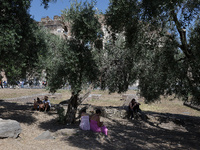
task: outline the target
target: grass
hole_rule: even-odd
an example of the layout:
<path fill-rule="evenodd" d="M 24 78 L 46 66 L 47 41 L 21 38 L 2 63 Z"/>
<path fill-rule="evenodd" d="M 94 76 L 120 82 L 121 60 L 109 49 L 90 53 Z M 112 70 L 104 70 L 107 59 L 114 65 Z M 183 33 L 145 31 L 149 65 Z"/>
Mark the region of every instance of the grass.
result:
<path fill-rule="evenodd" d="M 0 99 L 12 98 L 26 96 L 31 95 L 44 93 L 48 93 L 48 91 L 44 89 L 11 89 L 7 88 L 9 89 L 0 89 Z"/>
<path fill-rule="evenodd" d="M 181 114 L 185 115 L 196 116 L 200 116 L 200 111 L 195 110 L 186 106 L 184 106 L 182 101 L 178 99 L 171 100 L 172 98 L 170 97 L 166 98 L 162 97 L 160 101 L 153 103 L 149 104 L 145 104 L 143 98 L 139 98 L 139 102 L 141 103 L 141 106 L 140 106 L 143 111 L 149 111 L 161 113 Z M 108 91 L 93 90 L 90 94 L 101 94 L 100 98 L 98 99 L 91 99 L 82 103 L 89 104 L 99 106 L 122 106 L 124 102 L 122 99 L 122 94 L 116 93 L 109 94 Z M 44 89 L 0 89 L 0 99 L 2 99 L 18 97 L 31 95 L 44 93 L 48 93 L 48 91 Z M 71 95 L 71 91 L 67 90 L 58 90 L 57 93 L 61 93 L 62 94 L 62 98 L 61 99 L 51 100 L 51 103 L 56 104 L 60 103 L 61 101 L 69 99 Z M 125 94 L 136 94 L 136 91 L 132 90 L 130 90 L 125 93 L 122 93 Z M 82 91 L 81 95 L 82 94 L 86 93 L 86 91 Z"/>
<path fill-rule="evenodd" d="M 166 98 L 162 97 L 160 101 L 149 104 L 145 104 L 144 102 L 141 102 L 142 106 L 141 104 L 141 109 L 145 111 L 149 111 L 161 113 L 164 113 L 179 114 L 192 116 L 196 116 L 199 117 L 200 115 L 200 111 L 198 111 L 189 107 L 188 107 L 184 105 L 183 106 L 183 101 L 179 99 L 171 99 L 170 97 Z"/>

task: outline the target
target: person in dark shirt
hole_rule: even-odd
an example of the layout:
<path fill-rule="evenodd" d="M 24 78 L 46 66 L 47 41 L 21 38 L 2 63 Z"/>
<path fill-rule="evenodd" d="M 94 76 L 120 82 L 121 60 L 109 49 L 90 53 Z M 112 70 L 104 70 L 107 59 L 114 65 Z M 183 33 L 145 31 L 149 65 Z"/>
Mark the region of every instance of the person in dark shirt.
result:
<path fill-rule="evenodd" d="M 136 102 L 137 101 L 133 98 L 129 104 L 129 110 L 131 114 L 131 119 L 134 119 L 134 114 L 135 116 L 138 115 L 138 112 L 141 112 L 141 108 L 140 110 L 139 105 L 142 105 L 140 103 Z"/>
<path fill-rule="evenodd" d="M 38 96 L 36 101 L 34 98 L 34 108 L 35 110 L 39 110 L 39 105 L 43 103 Z"/>

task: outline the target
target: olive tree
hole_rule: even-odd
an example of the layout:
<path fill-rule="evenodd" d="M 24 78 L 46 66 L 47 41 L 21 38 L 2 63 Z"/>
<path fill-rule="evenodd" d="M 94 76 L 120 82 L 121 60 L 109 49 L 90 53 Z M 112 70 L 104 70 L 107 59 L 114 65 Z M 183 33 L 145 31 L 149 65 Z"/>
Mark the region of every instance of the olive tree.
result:
<path fill-rule="evenodd" d="M 109 8 L 106 13 L 106 22 L 112 32 L 114 41 L 116 38 L 116 33 L 123 33 L 125 38 L 125 46 L 128 50 L 128 54 L 131 65 L 126 65 L 127 70 L 131 70 L 135 68 L 132 73 L 126 72 L 124 76 L 127 78 L 130 76 L 134 76 L 132 81 L 137 80 L 139 81 L 139 89 L 141 96 L 144 96 L 148 102 L 149 102 L 159 99 L 160 95 L 170 95 L 174 94 L 181 97 L 186 101 L 189 97 L 194 101 L 199 101 L 200 92 L 199 87 L 200 84 L 199 79 L 199 56 L 196 54 L 199 48 L 197 46 L 198 36 L 198 25 L 191 28 L 194 22 L 199 22 L 199 14 L 200 4 L 199 0 L 190 1 L 186 0 L 166 0 L 162 1 L 156 0 L 148 1 L 150 0 L 133 0 L 129 1 L 123 0 L 110 0 Z M 121 92 L 127 90 L 127 85 L 122 89 L 116 89 L 116 91 Z M 121 79 L 119 79 L 117 84 L 120 84 Z M 119 76 L 112 76 L 113 79 Z M 129 81 L 130 85 L 134 82 Z M 120 61 L 124 61 L 128 58 L 123 58 L 125 59 Z M 189 34 L 192 31 L 189 37 L 187 31 Z"/>
<path fill-rule="evenodd" d="M 16 84 L 16 81 L 26 78 L 27 74 L 32 74 L 36 71 L 35 69 L 39 60 L 39 56 L 42 52 L 44 54 L 46 50 L 46 45 L 44 33 L 45 32 L 41 31 L 36 22 L 31 17 L 29 13 L 29 9 L 31 5 L 31 0 L 1 0 L 0 5 L 0 53 L 1 57 L 0 62 L 0 71 L 4 70 L 7 78 L 10 84 Z"/>
<path fill-rule="evenodd" d="M 89 85 L 93 83 L 97 79 L 98 69 L 96 64 L 94 60 L 93 52 L 94 43 L 102 33 L 101 29 L 101 25 L 98 20 L 98 16 L 94 8 L 94 2 L 89 3 L 85 2 L 83 3 L 75 1 L 71 6 L 71 7 L 64 10 L 62 15 L 64 22 L 66 32 L 69 31 L 69 27 L 71 29 L 70 33 L 71 38 L 65 39 L 60 39 L 60 46 L 53 46 L 53 49 L 51 49 L 51 54 L 49 54 L 49 58 L 47 71 L 48 85 L 51 92 L 55 92 L 58 89 L 62 87 L 67 83 L 71 86 L 72 96 L 68 105 L 68 109 L 66 117 L 66 122 L 73 123 L 75 120 L 75 116 L 77 108 L 80 103 L 79 98 L 79 94 L 84 87 Z M 54 45 L 54 42 L 51 43 Z M 65 25 L 68 24 L 69 26 Z"/>

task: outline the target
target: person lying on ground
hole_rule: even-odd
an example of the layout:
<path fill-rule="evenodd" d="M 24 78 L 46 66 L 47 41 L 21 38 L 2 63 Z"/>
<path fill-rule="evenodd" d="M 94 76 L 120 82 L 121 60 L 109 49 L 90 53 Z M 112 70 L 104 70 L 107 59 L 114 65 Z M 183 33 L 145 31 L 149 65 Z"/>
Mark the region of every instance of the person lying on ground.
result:
<path fill-rule="evenodd" d="M 81 115 L 81 119 L 80 126 L 79 124 L 80 129 L 85 130 L 90 130 L 90 127 L 89 116 L 86 112 L 86 109 L 83 109 Z"/>
<path fill-rule="evenodd" d="M 102 110 L 98 109 L 96 111 L 96 115 L 95 113 L 92 117 L 91 115 L 90 124 L 90 129 L 95 132 L 101 132 L 105 134 L 107 137 L 108 128 L 107 130 L 106 126 L 104 126 L 103 122 L 100 122 L 100 119 L 101 111 Z"/>
<path fill-rule="evenodd" d="M 42 102 L 38 96 L 36 101 L 34 98 L 34 110 L 38 110 L 39 109 L 39 105 L 43 103 Z"/>
<path fill-rule="evenodd" d="M 39 111 L 44 110 L 45 112 L 49 110 L 50 110 L 51 105 L 49 99 L 48 101 L 48 96 L 45 96 L 42 104 L 39 105 Z"/>

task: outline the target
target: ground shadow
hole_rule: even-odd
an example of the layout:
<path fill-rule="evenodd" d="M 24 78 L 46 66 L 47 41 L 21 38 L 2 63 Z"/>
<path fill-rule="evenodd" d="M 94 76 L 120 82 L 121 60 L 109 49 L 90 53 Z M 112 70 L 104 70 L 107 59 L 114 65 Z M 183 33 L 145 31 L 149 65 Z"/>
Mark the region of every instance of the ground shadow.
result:
<path fill-rule="evenodd" d="M 14 102 L 10 102 L 2 100 L 0 100 L 0 109 L 1 115 L 0 113 L 0 118 L 5 119 L 9 119 L 18 121 L 20 123 L 24 123 L 31 124 L 36 121 L 36 118 L 32 116 L 33 111 L 31 111 L 31 106 L 27 104 L 22 104 Z"/>
<path fill-rule="evenodd" d="M 62 136 L 60 140 L 65 141 L 70 145 L 81 149 L 110 150 L 130 150 L 134 149 L 138 150 L 155 149 L 175 149 L 186 150 L 190 149 L 193 150 L 199 149 L 200 145 L 199 143 L 200 139 L 200 117 L 189 116 L 185 115 L 164 113 L 160 113 L 149 111 L 144 111 L 144 113 L 150 118 L 146 121 L 140 120 L 132 120 L 117 118 L 103 118 L 104 122 L 108 129 L 109 136 L 105 137 L 103 134 L 95 133 L 91 131 L 83 131 L 78 128 L 79 123 L 77 122 L 71 125 L 63 124 L 59 124 L 58 119 L 52 116 L 53 119 L 42 122 L 38 125 L 41 129 L 48 130 L 52 132 L 56 132 L 61 129 L 74 129 L 76 132 L 70 135 Z M 31 114 L 35 112 L 31 110 L 32 105 L 28 104 L 24 104 L 0 100 L 0 118 L 5 119 L 12 119 L 22 123 L 32 124 L 38 120 Z M 55 115 L 55 111 L 50 111 L 44 115 Z"/>
<path fill-rule="evenodd" d="M 56 119 L 53 119 L 43 122 L 38 125 L 41 129 L 48 130 L 52 132 L 56 132 L 58 130 L 66 128 L 68 126 L 66 124 L 62 124 L 58 122 L 58 118 L 54 118 Z M 76 126 L 78 126 L 74 124 L 73 127 L 74 128 Z"/>
<path fill-rule="evenodd" d="M 67 141 L 73 146 L 78 148 L 87 149 L 99 149 L 108 150 L 106 149 L 113 150 L 123 150 L 125 149 L 130 150 L 135 149 L 139 150 L 154 149 L 178 149 L 183 150 L 194 149 L 198 149 L 200 146 L 199 142 L 200 138 L 200 133 L 199 129 L 200 125 L 199 123 L 200 117 L 195 117 L 183 115 L 169 114 L 160 113 L 152 112 L 145 112 L 148 116 L 156 118 L 156 120 L 147 119 L 148 121 L 137 120 L 131 121 L 126 119 L 112 118 L 107 118 L 107 121 L 105 123 L 108 128 L 109 137 L 105 138 L 102 134 L 96 134 L 90 131 L 77 130 L 78 132 L 70 136 L 63 137 L 62 140 Z M 167 117 L 172 116 L 177 119 L 166 120 L 162 119 Z M 175 121 L 180 120 L 180 123 Z M 157 117 L 154 116 L 157 115 Z"/>

